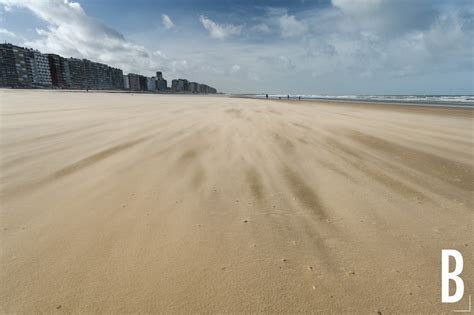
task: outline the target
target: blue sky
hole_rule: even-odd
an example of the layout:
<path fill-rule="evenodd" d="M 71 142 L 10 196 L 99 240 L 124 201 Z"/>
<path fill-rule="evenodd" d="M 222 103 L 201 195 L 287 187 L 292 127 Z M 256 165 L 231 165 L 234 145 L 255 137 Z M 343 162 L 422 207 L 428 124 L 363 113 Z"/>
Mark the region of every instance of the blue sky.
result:
<path fill-rule="evenodd" d="M 126 72 L 135 72 L 150 75 L 161 69 L 168 79 L 180 77 L 209 84 L 225 92 L 273 93 L 346 95 L 351 94 L 474 94 L 474 9 L 471 1 L 412 0 L 353 0 L 247 1 L 229 0 L 211 1 L 181 0 L 167 1 L 137 0 L 0 0 L 0 40 L 36 48 L 44 52 L 53 52 L 69 57 L 82 57 L 120 67 Z"/>

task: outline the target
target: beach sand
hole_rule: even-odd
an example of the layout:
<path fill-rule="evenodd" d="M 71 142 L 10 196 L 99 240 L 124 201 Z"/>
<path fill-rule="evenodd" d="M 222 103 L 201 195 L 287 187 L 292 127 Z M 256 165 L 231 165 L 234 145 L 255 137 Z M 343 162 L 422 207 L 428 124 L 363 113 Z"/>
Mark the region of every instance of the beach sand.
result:
<path fill-rule="evenodd" d="M 0 309 L 2 313 L 64 312 L 101 313 L 198 312 L 346 312 L 369 313 L 415 312 L 434 313 L 468 308 L 468 295 L 473 293 L 473 110 L 340 103 L 271 101 L 212 96 L 0 90 L 1 116 L 1 175 L 0 184 L 1 218 L 1 254 Z M 441 304 L 441 249 L 458 249 L 464 256 L 465 299 L 456 304 Z"/>

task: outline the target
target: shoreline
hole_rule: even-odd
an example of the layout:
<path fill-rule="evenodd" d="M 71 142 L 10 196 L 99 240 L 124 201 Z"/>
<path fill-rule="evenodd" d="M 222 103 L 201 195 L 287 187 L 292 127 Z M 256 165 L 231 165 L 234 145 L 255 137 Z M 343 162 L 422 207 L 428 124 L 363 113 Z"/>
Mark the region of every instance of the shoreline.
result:
<path fill-rule="evenodd" d="M 416 102 L 410 102 L 383 100 L 364 100 L 348 99 L 326 98 L 303 98 L 299 100 L 295 97 L 290 97 L 290 99 L 284 98 L 282 97 L 281 99 L 275 98 L 270 98 L 267 100 L 293 102 L 312 102 L 345 103 L 353 103 L 385 105 L 420 107 L 441 108 L 452 108 L 467 109 L 471 110 L 474 109 L 474 102 L 469 105 L 464 105 L 459 103 L 451 102 L 434 102 L 436 101 L 428 102 L 429 101 L 423 102 L 422 101 Z M 239 95 L 235 94 L 230 97 L 245 98 L 259 100 L 266 100 L 265 98 L 245 95 Z"/>
<path fill-rule="evenodd" d="M 296 102 L 300 103 L 304 102 L 311 103 L 327 103 L 363 105 L 390 106 L 390 105 L 398 107 L 403 106 L 407 107 L 434 108 L 462 109 L 473 110 L 474 108 L 474 102 L 470 105 L 465 105 L 457 103 L 441 102 L 410 102 L 382 100 L 360 100 L 352 99 L 318 98 L 303 98 L 299 100 L 294 97 L 289 99 L 283 98 L 281 99 L 273 98 L 269 98 L 268 101 L 286 102 L 291 103 Z M 172 95 L 195 96 L 216 96 L 260 100 L 268 100 L 261 97 L 250 96 L 245 94 L 236 94 L 219 92 L 217 93 L 198 93 L 176 92 L 144 91 L 118 90 L 94 90 L 60 89 L 28 88 L 16 88 L 0 87 L 0 91 L 4 90 L 21 91 L 34 91 L 57 92 L 90 93 L 142 94 L 159 95 Z"/>

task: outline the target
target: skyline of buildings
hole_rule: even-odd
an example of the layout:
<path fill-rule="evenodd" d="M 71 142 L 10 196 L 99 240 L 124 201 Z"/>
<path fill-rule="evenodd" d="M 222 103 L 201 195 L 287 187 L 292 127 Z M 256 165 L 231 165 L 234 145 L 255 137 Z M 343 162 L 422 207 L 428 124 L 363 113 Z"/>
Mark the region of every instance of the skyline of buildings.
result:
<path fill-rule="evenodd" d="M 133 73 L 126 74 L 120 69 L 86 59 L 72 58 L 67 58 L 51 53 L 45 54 L 33 49 L 18 46 L 8 43 L 0 44 L 0 87 L 25 88 L 51 88 L 93 90 L 120 90 L 183 93 L 198 93 L 202 94 L 217 93 L 216 89 L 207 85 L 182 79 L 172 80 L 172 85 L 168 88 L 167 81 L 160 70 L 156 72 L 156 76 L 148 77 Z"/>

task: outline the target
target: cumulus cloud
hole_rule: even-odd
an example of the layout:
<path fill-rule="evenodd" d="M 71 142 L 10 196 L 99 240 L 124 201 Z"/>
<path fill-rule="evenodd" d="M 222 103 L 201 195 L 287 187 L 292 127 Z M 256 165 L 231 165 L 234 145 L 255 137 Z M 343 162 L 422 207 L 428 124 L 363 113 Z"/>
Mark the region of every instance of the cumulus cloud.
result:
<path fill-rule="evenodd" d="M 229 74 L 234 74 L 240 71 L 241 69 L 241 67 L 240 66 L 235 64 L 236 65 L 234 65 L 231 67 L 229 72 L 231 73 Z"/>
<path fill-rule="evenodd" d="M 260 57 L 259 59 L 267 63 L 273 67 L 279 70 L 290 70 L 295 69 L 295 65 L 292 60 L 288 57 L 283 55 L 278 55 L 280 56 L 268 56 Z"/>
<path fill-rule="evenodd" d="M 167 29 L 171 29 L 171 28 L 175 27 L 175 25 L 169 16 L 165 14 L 163 14 L 162 17 L 162 22 L 163 26 Z"/>
<path fill-rule="evenodd" d="M 360 13 L 364 14 L 368 12 L 374 11 L 383 1 L 384 0 L 360 0 L 356 1 L 352 0 L 332 0 L 332 4 L 337 7 L 341 8 L 342 10 L 354 13 Z"/>
<path fill-rule="evenodd" d="M 271 33 L 271 30 L 269 26 L 265 23 L 260 23 L 251 27 L 251 31 L 254 32 L 263 34 L 267 34 Z"/>
<path fill-rule="evenodd" d="M 285 14 L 281 16 L 280 16 L 278 21 L 279 21 L 280 30 L 283 37 L 290 37 L 303 35 L 308 29 L 308 28 L 305 23 L 298 20 L 292 15 Z"/>
<path fill-rule="evenodd" d="M 247 76 L 248 78 L 249 79 L 253 81 L 259 81 L 260 79 L 259 75 L 257 73 L 253 72 L 249 72 Z"/>
<path fill-rule="evenodd" d="M 474 32 L 474 10 L 469 1 L 460 0 L 449 2 L 426 0 L 332 0 L 330 4 L 304 6 L 304 11 L 290 5 L 286 8 L 253 8 L 243 6 L 247 15 L 238 16 L 239 22 L 235 22 L 235 12 L 216 12 L 219 20 L 225 20 L 227 24 L 219 24 L 214 16 L 200 16 L 199 21 L 205 28 L 193 28 L 168 36 L 170 32 L 155 32 L 161 36 L 159 41 L 150 41 L 154 33 L 144 29 L 141 40 L 147 47 L 126 39 L 122 34 L 87 15 L 77 2 L 60 0 L 0 0 L 15 11 L 16 7 L 27 8 L 44 21 L 36 39 L 21 43 L 48 52 L 56 52 L 66 56 L 83 57 L 121 67 L 125 70 L 146 74 L 159 70 L 213 85 L 222 90 L 233 92 L 250 92 L 351 94 L 390 93 L 472 93 L 474 62 L 472 57 Z M 183 9 L 183 28 L 196 22 L 195 12 L 189 13 Z M 22 34 L 15 30 L 19 39 Z M 138 42 L 140 37 L 134 34 Z"/>
<path fill-rule="evenodd" d="M 39 38 L 22 43 L 26 46 L 33 47 L 42 51 L 57 53 L 67 57 L 87 58 L 98 62 L 102 62 L 122 69 L 126 72 L 137 72 L 145 74 L 151 74 L 157 70 L 174 71 L 170 62 L 160 54 L 151 53 L 143 46 L 129 41 L 120 33 L 97 20 L 87 15 L 79 3 L 68 0 L 0 0 L 2 4 L 12 8 L 26 8 L 46 23 L 46 28 L 36 30 Z M 179 67 L 179 61 L 175 62 Z"/>
<path fill-rule="evenodd" d="M 199 20 L 207 31 L 208 31 L 210 36 L 214 38 L 222 40 L 234 35 L 238 35 L 241 33 L 243 26 L 238 26 L 227 24 L 229 25 L 220 25 L 218 24 L 206 17 L 201 15 Z"/>
<path fill-rule="evenodd" d="M 12 32 L 4 28 L 0 28 L 0 34 L 4 35 L 8 37 L 16 37 L 16 35 Z"/>
<path fill-rule="evenodd" d="M 343 0 L 332 0 L 332 4 L 343 12 L 358 25 L 353 26 L 378 33 L 386 33 L 393 34 L 409 32 L 415 30 L 424 30 L 429 28 L 435 21 L 439 13 L 435 7 L 432 0 L 417 0 L 416 2 L 403 0 L 396 1 L 392 0 L 361 0 L 357 1 Z"/>

